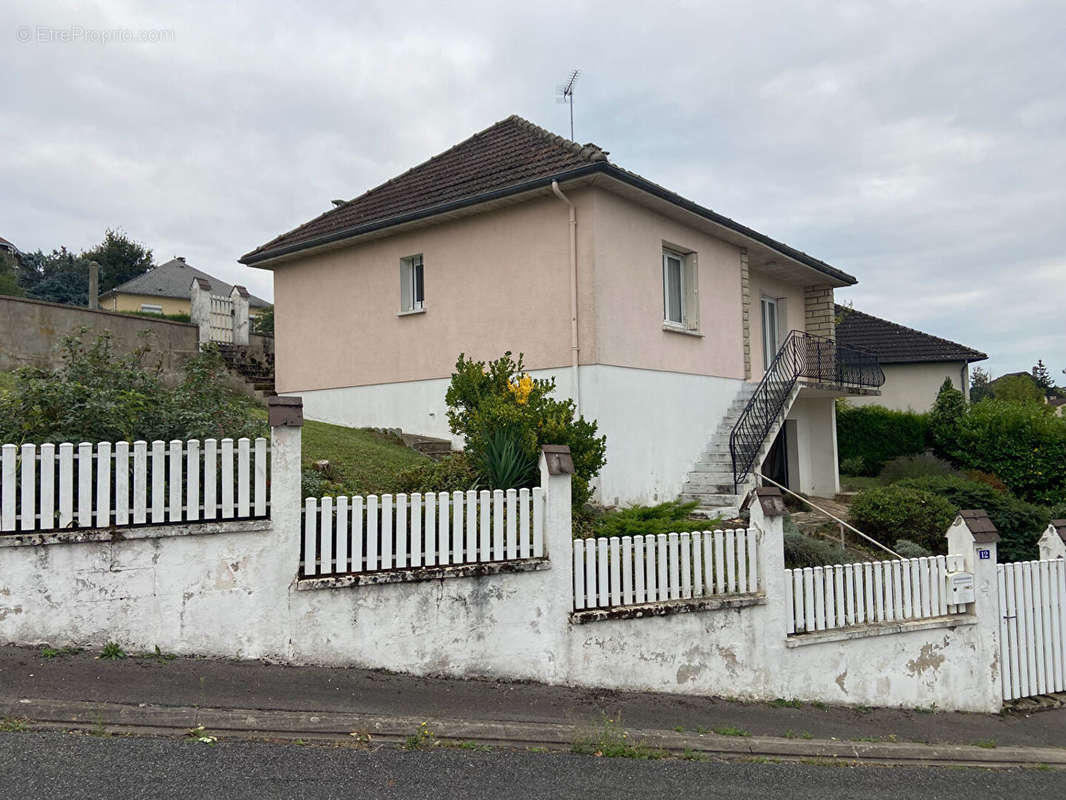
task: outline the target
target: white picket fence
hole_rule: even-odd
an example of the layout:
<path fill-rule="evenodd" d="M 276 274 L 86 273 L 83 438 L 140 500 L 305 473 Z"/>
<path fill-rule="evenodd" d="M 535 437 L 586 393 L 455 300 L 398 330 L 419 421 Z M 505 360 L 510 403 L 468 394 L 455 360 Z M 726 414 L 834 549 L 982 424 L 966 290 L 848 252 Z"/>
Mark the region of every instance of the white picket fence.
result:
<path fill-rule="evenodd" d="M 216 439 L 156 441 L 82 443 L 3 445 L 0 449 L 0 533 L 24 532 L 261 517 L 267 516 L 267 442 L 265 438 L 233 440 L 225 437 L 220 443 Z"/>
<path fill-rule="evenodd" d="M 544 491 L 538 487 L 531 489 L 403 494 L 306 498 L 303 516 L 302 575 L 309 577 L 388 570 L 396 570 L 544 557 Z"/>
<path fill-rule="evenodd" d="M 210 333 L 212 341 L 222 343 L 232 343 L 234 339 L 234 303 L 232 299 L 224 296 L 212 295 L 210 299 Z"/>
<path fill-rule="evenodd" d="M 800 634 L 867 624 L 929 618 L 964 612 L 965 607 L 946 603 L 946 573 L 963 570 L 963 556 L 950 555 L 877 562 L 869 562 L 786 570 L 788 634 Z"/>
<path fill-rule="evenodd" d="M 739 529 L 575 540 L 573 549 L 574 573 L 574 609 L 612 608 L 675 600 L 684 600 L 739 593 L 753 593 L 759 590 L 759 560 L 757 531 Z"/>
<path fill-rule="evenodd" d="M 1004 699 L 1008 700 L 1066 690 L 1066 561 L 1059 559 L 1000 564 L 996 567 L 1001 618 L 1000 625 L 1001 676 Z"/>

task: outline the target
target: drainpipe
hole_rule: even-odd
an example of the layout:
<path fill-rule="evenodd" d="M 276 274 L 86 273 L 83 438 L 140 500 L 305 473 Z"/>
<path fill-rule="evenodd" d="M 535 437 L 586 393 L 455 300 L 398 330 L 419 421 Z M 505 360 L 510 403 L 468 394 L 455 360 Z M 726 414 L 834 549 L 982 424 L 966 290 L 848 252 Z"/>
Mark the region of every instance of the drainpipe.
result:
<path fill-rule="evenodd" d="M 570 271 L 571 348 L 571 370 L 574 401 L 578 418 L 581 418 L 581 408 L 579 376 L 578 300 L 577 281 L 577 244 L 576 231 L 577 225 L 576 210 L 573 204 L 563 193 L 560 189 L 557 181 L 553 180 L 551 185 L 553 193 L 569 207 Z"/>

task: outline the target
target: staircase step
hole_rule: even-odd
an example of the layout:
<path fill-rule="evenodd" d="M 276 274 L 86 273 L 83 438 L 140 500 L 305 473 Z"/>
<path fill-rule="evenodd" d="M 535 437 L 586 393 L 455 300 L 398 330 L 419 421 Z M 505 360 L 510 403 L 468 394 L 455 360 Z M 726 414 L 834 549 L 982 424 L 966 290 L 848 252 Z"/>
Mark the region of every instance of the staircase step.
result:
<path fill-rule="evenodd" d="M 698 502 L 701 507 L 737 507 L 739 504 L 739 496 L 732 494 L 694 492 L 684 491 L 682 494 L 682 499 L 690 502 L 694 500 Z"/>

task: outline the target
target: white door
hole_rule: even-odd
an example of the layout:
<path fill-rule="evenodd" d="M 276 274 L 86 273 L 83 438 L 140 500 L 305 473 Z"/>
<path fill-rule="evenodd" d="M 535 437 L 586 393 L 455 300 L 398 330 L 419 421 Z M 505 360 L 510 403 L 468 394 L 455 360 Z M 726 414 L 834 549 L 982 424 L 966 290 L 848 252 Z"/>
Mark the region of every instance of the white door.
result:
<path fill-rule="evenodd" d="M 776 354 L 778 347 L 779 336 L 778 323 L 778 312 L 777 301 L 773 298 L 763 297 L 761 302 L 762 308 L 762 326 L 764 369 L 768 369 Z"/>

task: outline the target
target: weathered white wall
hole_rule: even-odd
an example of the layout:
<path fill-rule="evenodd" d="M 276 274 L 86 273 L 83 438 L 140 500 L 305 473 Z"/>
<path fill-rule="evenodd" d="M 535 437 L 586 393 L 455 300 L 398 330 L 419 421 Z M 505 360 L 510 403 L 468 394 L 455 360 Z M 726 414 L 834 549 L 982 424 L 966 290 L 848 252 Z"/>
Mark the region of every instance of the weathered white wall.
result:
<path fill-rule="evenodd" d="M 575 624 L 571 621 L 572 577 L 569 477 L 545 475 L 547 571 L 299 591 L 295 580 L 299 554 L 299 510 L 298 429 L 275 429 L 272 482 L 274 517 L 268 530 L 95 543 L 0 546 L 0 642 L 99 645 L 111 639 L 132 650 L 160 648 L 175 652 L 389 669 L 415 674 L 536 680 L 555 684 L 744 697 L 763 700 L 784 697 L 835 703 L 991 711 L 999 709 L 998 618 L 994 587 L 995 560 L 979 562 L 977 580 L 979 617 L 953 617 L 949 627 L 790 647 L 787 635 L 781 519 L 765 520 L 756 505 L 752 520 L 760 526 L 764 603 L 746 608 Z M 958 531 L 951 547 L 966 549 Z"/>
<path fill-rule="evenodd" d="M 964 362 L 944 362 L 940 363 L 906 364 L 881 364 L 886 378 L 885 384 L 880 388 L 880 396 L 873 396 L 849 398 L 849 402 L 858 405 L 880 405 L 894 410 L 924 412 L 930 410 L 945 379 L 950 379 L 954 387 L 963 391 L 968 398 L 969 390 L 968 365 Z"/>
<path fill-rule="evenodd" d="M 678 497 L 686 474 L 714 432 L 743 382 L 738 379 L 610 366 L 596 364 L 580 367 L 582 410 L 585 416 L 598 422 L 599 431 L 607 436 L 607 463 L 597 483 L 597 498 L 606 505 L 664 502 Z M 462 439 L 450 435 L 444 398 L 450 380 L 439 379 L 299 392 L 307 418 L 354 427 L 397 427 L 407 432 L 452 439 L 454 449 L 462 449 Z M 572 397 L 570 369 L 532 370 L 533 378 L 556 378 L 557 397 Z"/>

